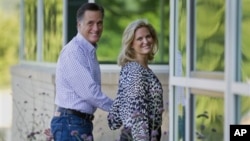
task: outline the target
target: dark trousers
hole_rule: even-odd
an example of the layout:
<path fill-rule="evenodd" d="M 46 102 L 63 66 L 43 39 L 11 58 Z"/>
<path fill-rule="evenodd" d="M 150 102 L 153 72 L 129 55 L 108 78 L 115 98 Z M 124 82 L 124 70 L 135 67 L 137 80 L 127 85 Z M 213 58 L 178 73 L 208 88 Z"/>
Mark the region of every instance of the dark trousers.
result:
<path fill-rule="evenodd" d="M 120 137 L 120 141 L 133 141 L 131 131 L 126 129 L 122 129 Z M 160 128 L 156 131 L 158 131 L 158 134 L 154 137 L 156 137 L 156 141 L 160 141 L 161 137 L 161 128 Z M 150 141 L 152 137 L 151 136 L 151 131 L 149 131 L 150 133 Z"/>

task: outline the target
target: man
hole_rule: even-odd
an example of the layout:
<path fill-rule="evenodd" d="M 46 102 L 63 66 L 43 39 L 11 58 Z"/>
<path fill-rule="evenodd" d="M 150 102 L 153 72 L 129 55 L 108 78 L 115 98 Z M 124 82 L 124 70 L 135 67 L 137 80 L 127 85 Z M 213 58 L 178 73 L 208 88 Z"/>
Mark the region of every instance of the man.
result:
<path fill-rule="evenodd" d="M 77 10 L 77 25 L 78 33 L 62 50 L 57 63 L 56 74 L 56 92 L 55 103 L 57 106 L 56 112 L 51 122 L 51 132 L 55 141 L 72 141 L 77 140 L 82 137 L 92 137 L 94 112 L 99 108 L 108 112 L 113 101 L 104 94 L 102 93 L 101 88 L 100 68 L 96 56 L 97 43 L 101 36 L 103 28 L 104 9 L 100 6 L 94 3 L 85 3 Z"/>

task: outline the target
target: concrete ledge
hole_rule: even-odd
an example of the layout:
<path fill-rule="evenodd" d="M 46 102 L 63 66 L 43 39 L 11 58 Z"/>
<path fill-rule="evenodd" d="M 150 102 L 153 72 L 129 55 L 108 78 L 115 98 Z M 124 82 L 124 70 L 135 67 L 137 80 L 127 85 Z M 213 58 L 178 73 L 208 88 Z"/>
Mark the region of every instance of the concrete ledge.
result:
<path fill-rule="evenodd" d="M 12 141 L 27 141 L 27 134 L 34 132 L 40 132 L 40 134 L 36 134 L 37 140 L 45 140 L 45 136 L 42 134 L 43 130 L 49 127 L 51 119 L 53 115 L 55 106 L 54 104 L 55 90 L 55 64 L 24 63 L 22 63 L 11 67 L 13 101 L 13 105 L 12 134 Z M 115 99 L 117 93 L 120 68 L 116 65 L 111 65 L 101 64 L 102 88 L 103 92 L 108 96 Z M 94 129 L 94 135 L 95 141 L 108 141 L 118 139 L 121 130 L 111 131 L 108 126 L 106 116 L 107 118 L 107 113 L 99 109 L 95 112 Z M 163 86 L 164 92 L 164 103 L 168 103 L 168 75 L 169 69 L 167 65 L 150 65 L 150 67 L 156 74 L 160 80 Z M 163 122 L 162 131 L 168 131 L 168 114 L 167 109 L 163 116 Z M 162 141 L 166 141 L 169 137 L 163 136 Z"/>
<path fill-rule="evenodd" d="M 54 83 L 55 79 L 55 66 L 53 67 L 46 67 L 37 65 L 29 64 L 21 64 L 11 67 L 11 74 L 17 76 L 24 77 L 22 78 L 27 78 L 32 77 L 33 80 L 38 80 L 43 82 Z"/>

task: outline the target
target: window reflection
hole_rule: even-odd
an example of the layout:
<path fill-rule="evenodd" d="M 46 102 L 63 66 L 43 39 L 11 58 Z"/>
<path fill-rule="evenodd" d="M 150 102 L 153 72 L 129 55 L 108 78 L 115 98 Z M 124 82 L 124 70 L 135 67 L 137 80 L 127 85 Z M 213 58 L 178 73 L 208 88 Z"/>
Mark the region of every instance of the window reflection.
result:
<path fill-rule="evenodd" d="M 36 60 L 37 48 L 37 23 L 36 19 L 37 11 L 37 1 L 33 0 L 24 0 L 25 4 L 24 10 L 25 14 L 25 20 L 24 18 L 25 26 L 25 31 L 24 36 L 25 36 L 24 40 L 25 44 L 25 53 L 24 55 L 25 59 L 30 61 L 30 60 L 34 61 Z"/>
<path fill-rule="evenodd" d="M 43 44 L 43 56 L 44 61 L 49 62 L 56 62 L 57 59 L 59 54 L 62 47 L 62 15 L 63 1 L 57 0 L 44 0 L 44 21 Z"/>
<path fill-rule="evenodd" d="M 250 122 L 250 104 L 249 106 L 250 100 L 250 96 L 238 96 L 238 100 L 237 102 L 238 104 L 236 105 L 239 105 L 240 113 L 240 119 L 239 123 L 242 124 L 248 124 L 249 126 Z"/>
<path fill-rule="evenodd" d="M 250 83 L 250 42 L 249 38 L 250 34 L 250 9 L 248 8 L 250 5 L 250 1 L 248 0 L 242 0 L 241 11 L 242 9 L 241 26 L 241 36 L 240 40 L 241 44 L 241 63 L 241 75 L 240 79 L 241 81 Z"/>
<path fill-rule="evenodd" d="M 177 129 L 177 140 L 179 141 L 183 141 L 185 138 L 185 91 L 184 87 L 175 87 L 175 97 L 176 95 L 175 100 L 176 100 L 175 105 L 176 109 L 175 114 L 176 112 L 175 117 L 176 115 L 175 119 L 177 119 L 177 125 L 175 125 Z"/>
<path fill-rule="evenodd" d="M 180 67 L 180 69 L 185 70 L 186 70 L 186 36 L 187 32 L 186 27 L 187 20 L 186 19 L 187 14 L 186 9 L 187 3 L 186 5 L 186 0 L 179 0 L 178 3 L 178 24 L 177 22 L 178 26 L 178 56 L 180 53 L 180 55 L 182 59 L 178 61 L 182 61 L 177 63 L 183 64 Z M 185 75 L 185 71 L 182 71 L 182 75 Z M 177 57 L 177 58 L 181 59 L 178 57 Z M 175 74 L 178 75 L 180 74 Z"/>
<path fill-rule="evenodd" d="M 219 141 L 223 141 L 223 136 L 224 108 L 224 99 L 219 97 L 213 97 L 204 95 L 200 92 L 199 95 L 195 95 L 195 105 L 194 109 L 195 113 L 194 119 L 193 119 L 195 123 L 195 141 Z"/>
<path fill-rule="evenodd" d="M 224 48 L 225 20 L 225 0 L 211 1 L 197 0 L 196 3 L 196 22 L 195 20 L 196 26 L 196 34 L 195 32 L 196 40 L 196 50 L 195 59 L 196 61 L 195 66 L 195 70 L 200 71 L 224 71 Z"/>
<path fill-rule="evenodd" d="M 169 1 L 162 0 L 158 1 L 150 1 L 146 0 L 140 1 L 129 0 L 123 1 L 119 0 L 115 0 L 111 2 L 107 1 L 99 0 L 94 1 L 100 4 L 105 7 L 105 17 L 104 30 L 101 38 L 99 42 L 98 55 L 98 60 L 102 63 L 115 63 L 117 59 L 117 55 L 120 50 L 122 33 L 125 28 L 127 24 L 136 19 L 140 18 L 144 18 L 148 20 L 156 29 L 159 39 L 159 50 L 154 59 L 154 63 L 165 64 L 169 62 L 169 17 Z M 62 33 L 63 3 L 66 1 L 58 0 L 43 0 L 43 6 L 39 4 L 39 8 L 43 7 L 43 34 L 42 47 L 43 49 L 40 56 L 43 56 L 43 61 L 48 62 L 56 62 L 59 53 L 62 47 Z M 24 0 L 25 10 L 25 42 L 25 56 L 24 60 L 30 60 L 35 61 L 37 54 L 37 17 L 37 9 L 38 5 L 36 0 Z M 68 18 L 74 20 L 75 13 L 74 16 Z M 69 28 L 67 31 L 71 31 Z"/>
<path fill-rule="evenodd" d="M 159 43 L 159 50 L 156 55 L 153 63 L 168 63 L 169 59 L 169 41 L 168 37 L 169 33 L 169 1 L 163 0 L 158 0 L 154 1 L 150 0 L 138 0 L 140 1 L 132 0 L 112 0 L 112 2 L 104 0 L 95 0 L 95 2 L 100 4 L 104 6 L 105 10 L 104 29 L 102 35 L 102 37 L 99 42 L 98 46 L 97 57 L 98 55 L 98 60 L 105 63 L 109 62 L 114 63 L 117 59 L 117 54 L 119 53 L 121 46 L 121 42 L 122 34 L 126 26 L 132 21 L 139 18 L 144 18 L 148 20 L 155 28 L 158 35 Z"/>

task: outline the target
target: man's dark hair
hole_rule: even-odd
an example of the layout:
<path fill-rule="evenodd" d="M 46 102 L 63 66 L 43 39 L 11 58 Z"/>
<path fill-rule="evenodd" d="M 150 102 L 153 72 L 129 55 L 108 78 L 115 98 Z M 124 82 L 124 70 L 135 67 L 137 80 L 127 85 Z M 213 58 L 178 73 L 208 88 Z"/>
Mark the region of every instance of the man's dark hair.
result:
<path fill-rule="evenodd" d="M 95 3 L 86 3 L 82 5 L 81 6 L 77 11 L 77 13 L 76 18 L 78 22 L 82 20 L 83 18 L 83 14 L 84 16 L 85 11 L 89 10 L 92 11 L 100 11 L 102 13 L 102 17 L 104 17 L 104 11 L 103 7 Z"/>

